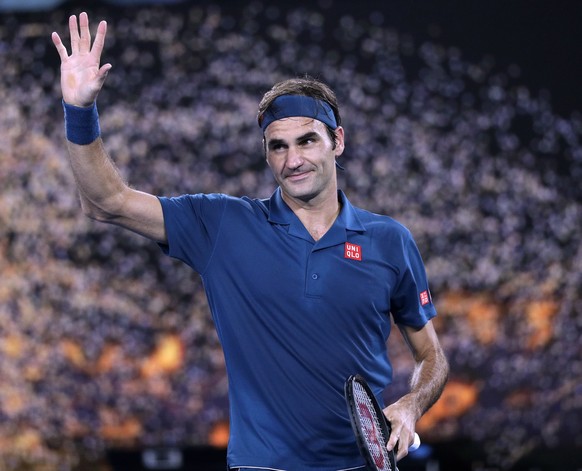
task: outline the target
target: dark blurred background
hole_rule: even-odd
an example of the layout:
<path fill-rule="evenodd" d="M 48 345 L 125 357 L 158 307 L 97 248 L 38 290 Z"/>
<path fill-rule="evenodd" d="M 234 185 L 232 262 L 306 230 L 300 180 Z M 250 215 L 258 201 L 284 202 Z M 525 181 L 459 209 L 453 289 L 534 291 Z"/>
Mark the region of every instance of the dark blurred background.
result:
<path fill-rule="evenodd" d="M 49 35 L 56 30 L 68 44 L 67 16 L 87 10 L 94 28 L 101 18 L 110 24 L 103 60 L 114 65 L 98 101 L 105 144 L 129 183 L 159 195 L 218 191 L 238 195 L 268 197 L 275 187 L 265 163 L 255 116 L 259 98 L 275 81 L 304 73 L 319 77 L 337 90 L 348 141 L 339 183 L 355 204 L 392 216 L 410 227 L 423 254 L 439 315 L 435 321 L 451 363 L 451 377 L 442 398 L 418 424 L 424 446 L 400 463 L 400 470 L 582 470 L 582 185 L 582 101 L 581 6 L 578 2 L 342 1 L 119 1 L 0 0 L 0 470 L 110 471 L 154 469 L 222 470 L 228 433 L 228 402 L 223 360 L 198 276 L 140 237 L 86 220 L 81 213 L 65 150 L 59 79 L 59 60 Z M 394 384 L 386 392 L 387 402 L 404 393 L 412 364 L 399 333 L 390 337 L 389 350 L 395 364 Z"/>

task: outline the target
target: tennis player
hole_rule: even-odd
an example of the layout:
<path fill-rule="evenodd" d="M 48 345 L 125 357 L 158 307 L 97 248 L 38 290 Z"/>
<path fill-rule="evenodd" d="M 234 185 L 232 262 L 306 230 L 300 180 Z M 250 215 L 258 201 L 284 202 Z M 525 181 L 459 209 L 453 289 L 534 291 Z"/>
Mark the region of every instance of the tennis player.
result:
<path fill-rule="evenodd" d="M 258 117 L 267 161 L 279 186 L 269 199 L 238 198 L 220 194 L 189 194 L 176 197 L 159 197 L 130 188 L 120 176 L 102 141 L 95 102 L 112 65 L 100 65 L 108 24 L 100 22 L 92 43 L 87 13 L 69 17 L 71 48 L 70 54 L 57 33 L 51 35 L 61 60 L 61 82 L 68 150 L 84 213 L 90 218 L 124 227 L 158 243 L 165 253 L 186 263 L 202 277 L 213 318 L 225 355 L 229 384 L 231 434 L 227 453 L 228 469 L 311 471 L 365 470 L 352 430 L 342 390 L 347 376 L 358 373 L 367 379 L 379 401 L 393 374 L 386 348 L 392 317 L 406 339 L 415 362 L 409 393 L 383 410 L 394 428 L 387 448 L 398 446 L 398 459 L 406 455 L 420 417 L 438 399 L 448 376 L 448 365 L 431 320 L 436 315 L 421 256 L 409 231 L 393 219 L 354 207 L 337 185 L 336 160 L 344 151 L 345 139 L 336 97 L 326 85 L 313 79 L 292 79 L 275 85 L 260 101 Z"/>

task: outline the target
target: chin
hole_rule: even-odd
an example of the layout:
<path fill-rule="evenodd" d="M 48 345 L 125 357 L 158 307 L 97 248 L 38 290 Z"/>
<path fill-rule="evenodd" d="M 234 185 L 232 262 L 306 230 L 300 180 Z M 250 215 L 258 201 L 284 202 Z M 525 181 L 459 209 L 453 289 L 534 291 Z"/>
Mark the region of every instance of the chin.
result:
<path fill-rule="evenodd" d="M 312 200 L 318 196 L 318 192 L 287 192 L 287 194 L 295 199 L 300 200 L 306 202 L 308 202 Z"/>

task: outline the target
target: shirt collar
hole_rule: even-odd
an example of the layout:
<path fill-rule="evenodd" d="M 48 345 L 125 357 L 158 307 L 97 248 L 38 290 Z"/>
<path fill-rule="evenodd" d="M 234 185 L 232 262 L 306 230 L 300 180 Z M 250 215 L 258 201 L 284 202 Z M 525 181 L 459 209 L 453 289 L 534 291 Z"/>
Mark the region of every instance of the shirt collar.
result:
<path fill-rule="evenodd" d="M 280 187 L 278 187 L 272 195 L 269 201 L 269 212 L 268 221 L 274 224 L 287 225 L 294 225 L 298 218 L 283 200 Z M 340 213 L 333 226 L 338 226 L 347 230 L 359 232 L 365 232 L 365 228 L 357 214 L 357 209 L 350 202 L 342 190 L 338 190 L 338 197 L 342 207 Z"/>

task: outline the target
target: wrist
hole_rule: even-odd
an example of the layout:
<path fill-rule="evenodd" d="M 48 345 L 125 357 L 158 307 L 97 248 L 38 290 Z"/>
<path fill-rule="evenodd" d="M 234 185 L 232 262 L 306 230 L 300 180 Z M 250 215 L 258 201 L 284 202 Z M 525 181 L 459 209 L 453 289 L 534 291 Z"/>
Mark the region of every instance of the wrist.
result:
<path fill-rule="evenodd" d="M 98 112 L 95 101 L 92 105 L 85 107 L 81 107 L 68 104 L 63 100 L 63 105 L 65 120 L 65 130 L 67 140 L 75 144 L 82 145 L 87 145 L 95 141 L 100 135 L 100 129 Z"/>
<path fill-rule="evenodd" d="M 413 393 L 408 393 L 400 398 L 397 402 L 398 405 L 407 410 L 409 415 L 415 422 L 419 420 L 422 416 L 424 412 L 424 409 L 420 403 L 419 398 Z"/>

